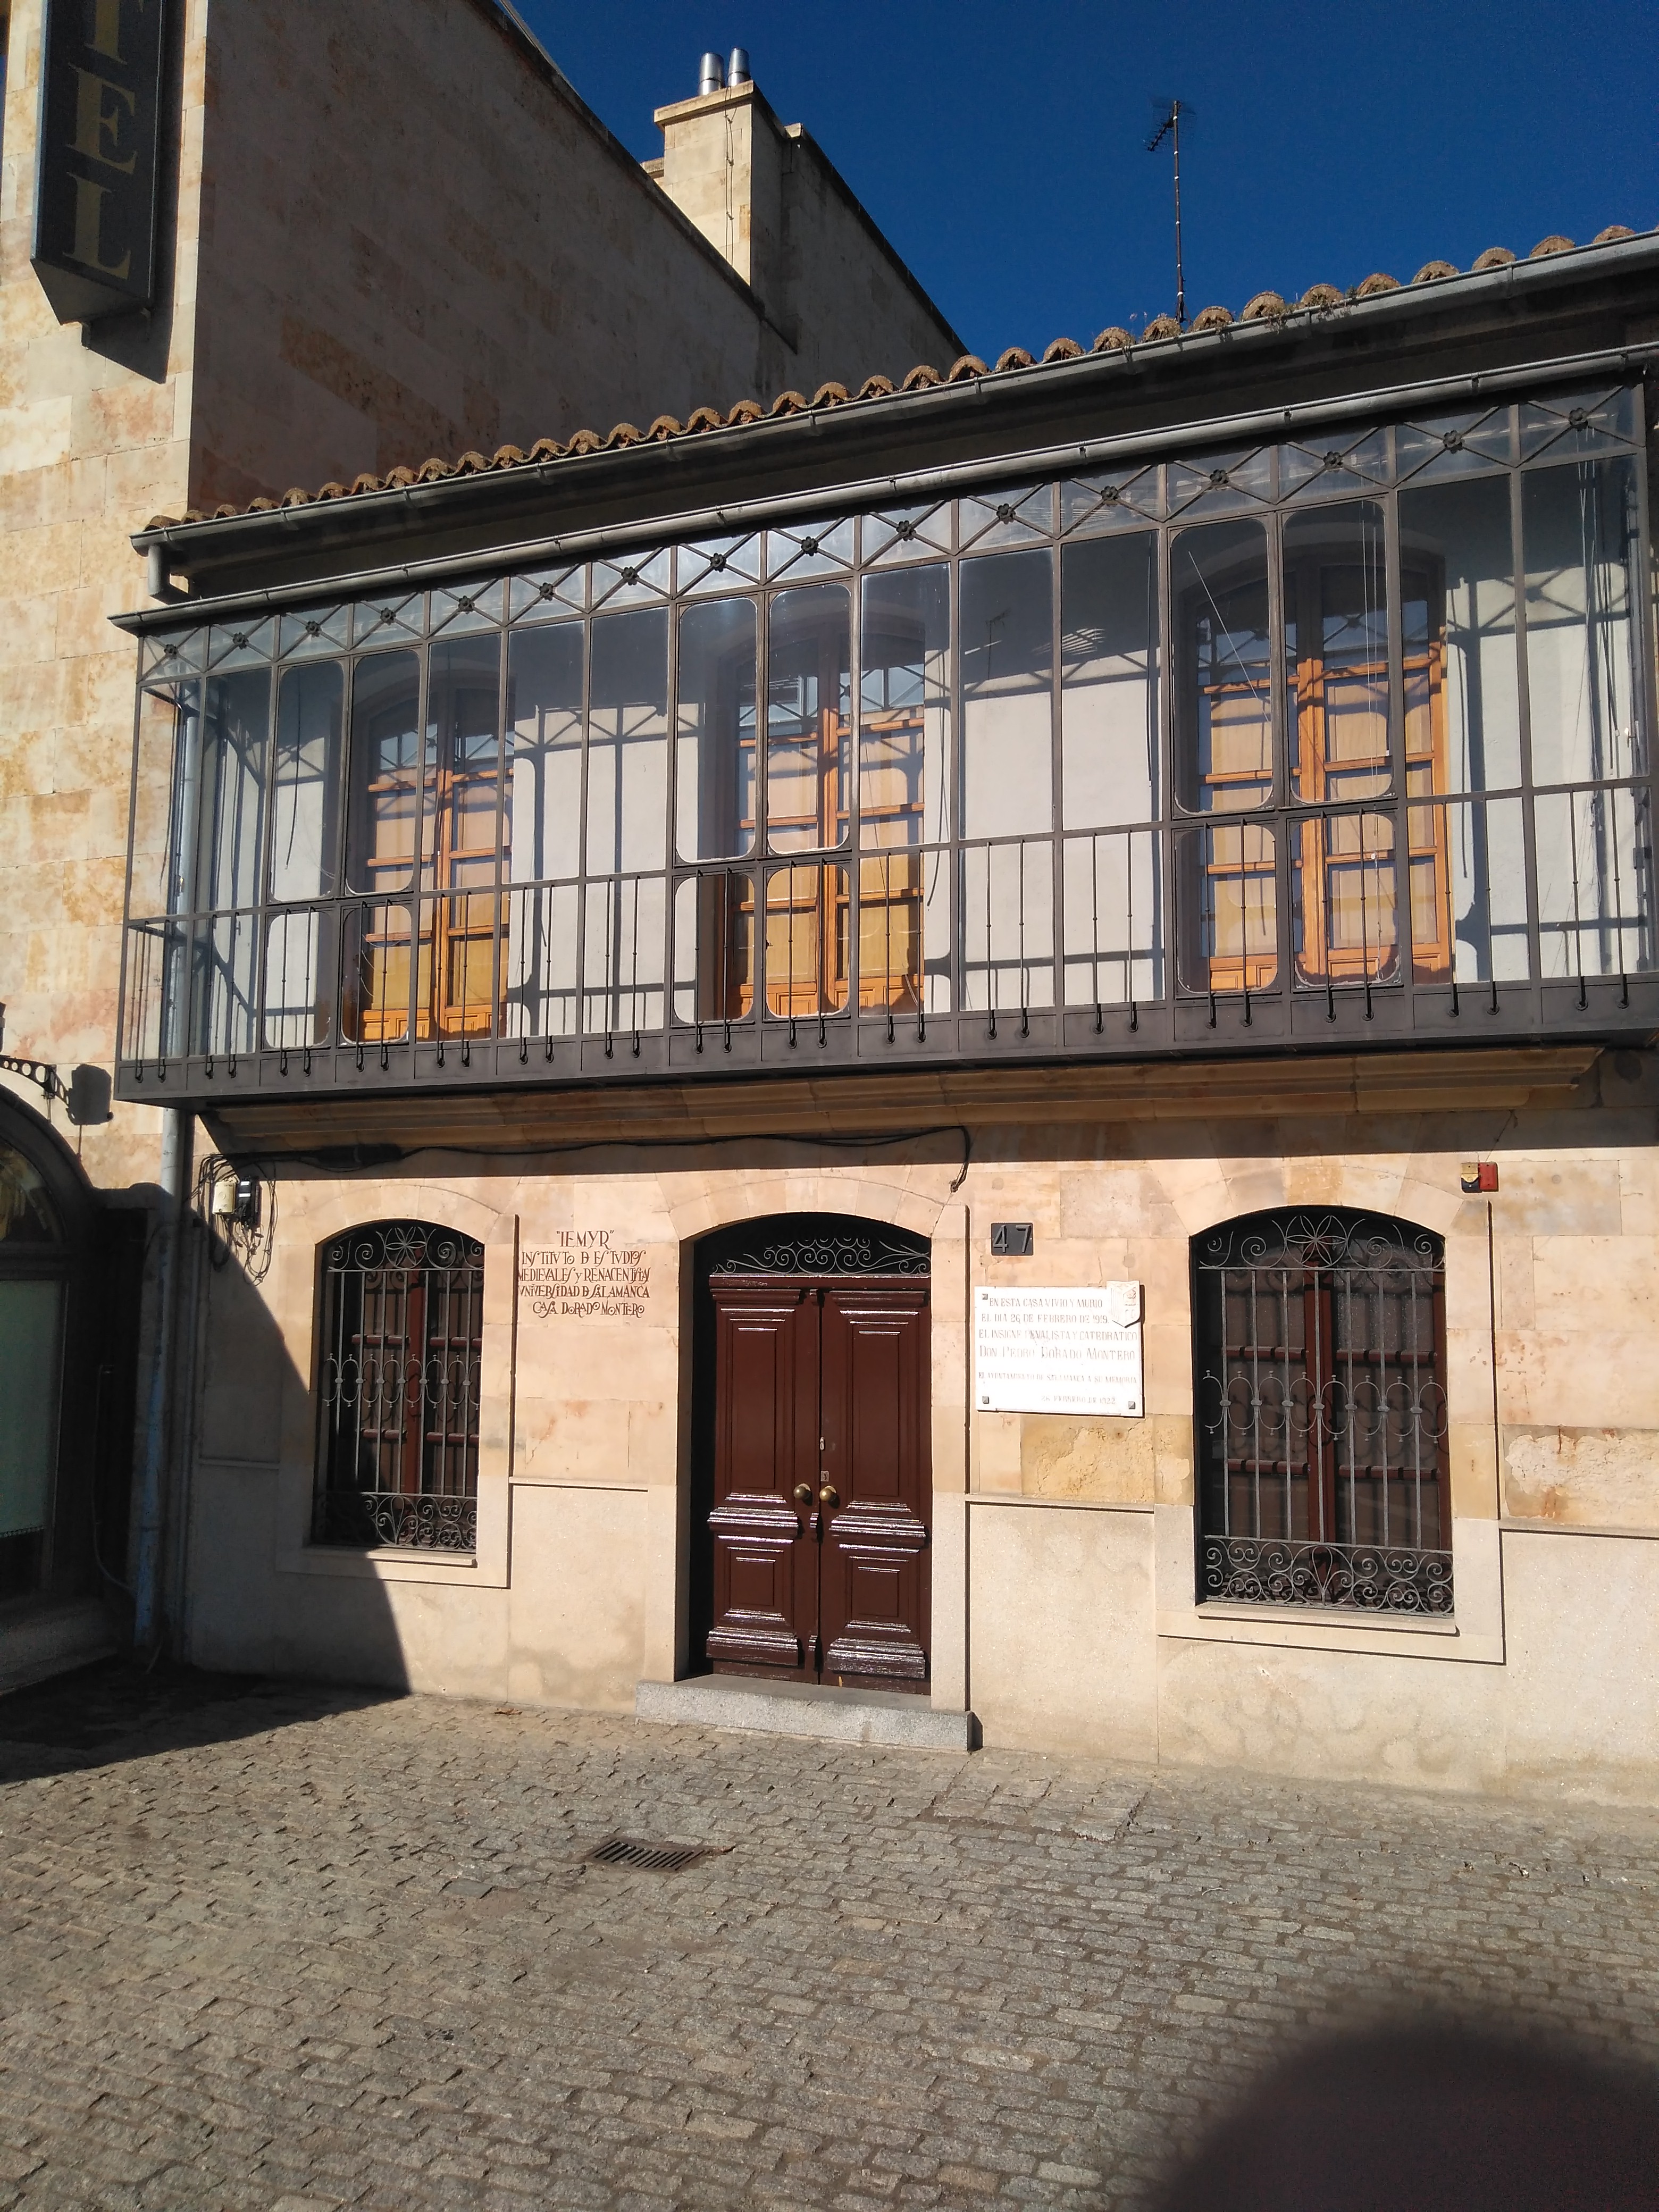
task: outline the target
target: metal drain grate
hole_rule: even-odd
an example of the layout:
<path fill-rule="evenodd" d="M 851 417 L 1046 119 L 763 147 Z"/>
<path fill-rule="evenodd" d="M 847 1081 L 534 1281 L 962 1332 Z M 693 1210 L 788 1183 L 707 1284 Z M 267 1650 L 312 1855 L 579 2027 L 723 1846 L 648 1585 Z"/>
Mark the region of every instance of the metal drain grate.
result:
<path fill-rule="evenodd" d="M 585 1863 L 666 1873 L 682 1870 L 717 1852 L 719 1847 L 650 1841 L 625 1836 L 614 1836 L 595 1846 L 585 1855 Z"/>

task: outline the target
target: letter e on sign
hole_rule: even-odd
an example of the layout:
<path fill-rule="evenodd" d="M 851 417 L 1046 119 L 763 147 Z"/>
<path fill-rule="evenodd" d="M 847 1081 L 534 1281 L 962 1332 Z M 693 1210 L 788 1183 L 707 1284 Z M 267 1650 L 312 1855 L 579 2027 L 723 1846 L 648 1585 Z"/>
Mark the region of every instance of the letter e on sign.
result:
<path fill-rule="evenodd" d="M 152 307 L 155 294 L 159 167 L 164 59 L 167 55 L 169 0 L 45 0 L 33 267 L 59 321 L 86 321 Z"/>

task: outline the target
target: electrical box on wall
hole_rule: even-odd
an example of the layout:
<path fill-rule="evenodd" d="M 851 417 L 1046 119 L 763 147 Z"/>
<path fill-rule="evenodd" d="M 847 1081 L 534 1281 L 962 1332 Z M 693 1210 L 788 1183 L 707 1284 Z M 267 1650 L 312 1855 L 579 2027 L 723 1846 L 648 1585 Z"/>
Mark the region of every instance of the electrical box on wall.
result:
<path fill-rule="evenodd" d="M 1460 1174 L 1461 1188 L 1463 1193 L 1469 1194 L 1496 1193 L 1499 1187 L 1498 1166 L 1494 1162 L 1466 1162 L 1462 1163 Z"/>
<path fill-rule="evenodd" d="M 1030 1222 L 994 1222 L 991 1231 L 991 1252 L 994 1257 L 1030 1257 L 1034 1252 L 1034 1228 Z"/>

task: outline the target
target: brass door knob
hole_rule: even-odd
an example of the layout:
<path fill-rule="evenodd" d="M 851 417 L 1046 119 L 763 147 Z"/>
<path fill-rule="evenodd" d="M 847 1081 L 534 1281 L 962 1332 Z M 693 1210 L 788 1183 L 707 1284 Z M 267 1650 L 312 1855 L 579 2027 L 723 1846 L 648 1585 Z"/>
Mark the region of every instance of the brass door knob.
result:
<path fill-rule="evenodd" d="M 792 1494 L 797 1504 L 804 1507 L 810 1506 L 812 1501 L 813 1494 L 811 1485 L 804 1481 L 795 1485 Z"/>
<path fill-rule="evenodd" d="M 840 1503 L 838 1492 L 832 1485 L 826 1484 L 818 1491 L 818 1501 L 821 1505 L 827 1508 L 833 1508 L 838 1506 Z"/>

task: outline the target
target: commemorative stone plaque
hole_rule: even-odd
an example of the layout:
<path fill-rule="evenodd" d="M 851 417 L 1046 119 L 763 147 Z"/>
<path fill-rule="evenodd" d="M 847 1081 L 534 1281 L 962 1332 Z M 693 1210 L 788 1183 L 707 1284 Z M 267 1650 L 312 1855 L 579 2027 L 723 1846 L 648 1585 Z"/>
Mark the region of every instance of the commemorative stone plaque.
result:
<path fill-rule="evenodd" d="M 974 1401 L 978 1410 L 1139 1417 L 1144 1410 L 1140 1285 L 1121 1281 L 1097 1287 L 1069 1289 L 975 1288 Z"/>

